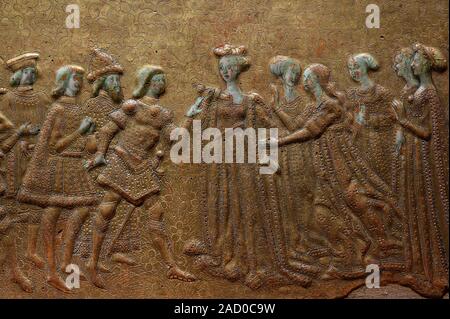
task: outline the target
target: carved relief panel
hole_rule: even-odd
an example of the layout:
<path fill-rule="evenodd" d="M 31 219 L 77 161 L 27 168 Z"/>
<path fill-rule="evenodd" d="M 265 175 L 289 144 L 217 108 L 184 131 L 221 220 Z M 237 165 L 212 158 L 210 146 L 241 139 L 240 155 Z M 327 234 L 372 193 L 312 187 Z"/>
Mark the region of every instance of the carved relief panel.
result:
<path fill-rule="evenodd" d="M 424 297 L 442 297 L 448 290 L 448 29 L 448 3 L 441 1 L 378 2 L 379 17 L 366 12 L 369 3 L 354 1 L 260 1 L 83 1 L 75 5 L 59 1 L 0 1 L 1 57 L 0 88 L 0 297 L 56 297 L 339 298 L 367 284 L 369 275 L 376 272 L 382 285 L 403 286 Z"/>

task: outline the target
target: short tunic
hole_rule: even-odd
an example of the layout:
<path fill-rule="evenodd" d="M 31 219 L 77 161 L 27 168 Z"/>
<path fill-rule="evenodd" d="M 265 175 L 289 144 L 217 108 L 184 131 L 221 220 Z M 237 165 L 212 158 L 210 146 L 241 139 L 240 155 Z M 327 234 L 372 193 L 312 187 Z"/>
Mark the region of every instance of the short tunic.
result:
<path fill-rule="evenodd" d="M 55 147 L 58 140 L 77 131 L 83 117 L 80 107 L 73 98 L 63 97 L 54 103 L 43 126 L 42 131 L 28 170 L 24 178 L 24 182 L 18 196 L 20 201 L 45 207 L 48 206 L 65 207 L 88 206 L 96 204 L 98 200 L 94 184 L 87 171 L 83 166 L 83 159 L 87 157 L 85 149 L 85 136 L 80 136 L 65 149 L 59 153 Z"/>
<path fill-rule="evenodd" d="M 0 110 L 17 128 L 30 121 L 32 125 L 41 126 L 45 119 L 47 109 L 50 104 L 50 99 L 43 93 L 35 90 L 30 86 L 19 87 L 6 93 L 1 99 L 0 106 Z M 5 196 L 8 198 L 15 198 L 21 184 L 31 158 L 32 151 L 24 152 L 22 144 L 28 146 L 34 145 L 37 142 L 38 136 L 24 136 L 5 157 L 3 165 L 4 165 L 6 184 Z"/>
<path fill-rule="evenodd" d="M 169 112 L 163 107 L 150 103 L 144 99 L 143 102 L 139 102 L 139 107 L 133 114 L 128 115 L 121 109 L 110 114 L 110 119 L 121 130 L 117 141 L 117 145 L 113 147 L 113 151 L 109 153 L 107 158 L 108 164 L 98 178 L 98 182 L 102 185 L 112 189 L 132 204 L 138 206 L 142 204 L 149 196 L 159 193 L 161 188 L 160 179 L 155 169 L 156 159 L 153 155 L 153 150 L 160 138 L 161 127 L 159 126 L 162 117 Z"/>

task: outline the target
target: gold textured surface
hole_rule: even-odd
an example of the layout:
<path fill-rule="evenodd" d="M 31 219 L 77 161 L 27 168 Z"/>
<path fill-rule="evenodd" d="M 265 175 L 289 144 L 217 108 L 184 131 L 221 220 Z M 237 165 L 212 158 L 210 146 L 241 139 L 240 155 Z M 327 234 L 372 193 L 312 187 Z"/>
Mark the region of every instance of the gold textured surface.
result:
<path fill-rule="evenodd" d="M 448 2 L 440 0 L 376 1 L 381 10 L 381 29 L 369 29 L 365 27 L 365 8 L 371 1 L 342 0 L 322 1 L 278 1 L 262 0 L 228 1 L 209 0 L 193 1 L 79 1 L 81 22 L 79 29 L 66 29 L 65 24 L 65 6 L 71 1 L 0 1 L 0 58 L 2 63 L 20 53 L 36 51 L 40 53 L 38 80 L 35 87 L 48 93 L 53 86 L 55 70 L 64 64 L 78 64 L 87 68 L 89 49 L 95 46 L 104 48 L 118 59 L 125 69 L 122 81 L 125 97 L 130 97 L 134 84 L 136 71 L 142 64 L 156 64 L 164 67 L 168 77 L 168 89 L 160 103 L 175 112 L 175 122 L 180 123 L 185 112 L 197 96 L 191 83 L 198 82 L 221 87 L 216 59 L 210 50 L 220 43 L 245 44 L 253 65 L 240 79 L 244 91 L 256 91 L 269 101 L 271 76 L 267 65 L 270 58 L 278 54 L 291 56 L 300 60 L 302 67 L 314 62 L 322 63 L 330 67 L 339 88 L 344 89 L 354 85 L 348 75 L 346 64 L 349 53 L 369 52 L 380 60 L 381 69 L 371 75 L 373 79 L 396 94 L 404 85 L 391 68 L 394 51 L 418 41 L 439 48 L 448 56 Z M 138 255 L 138 266 L 132 267 L 114 265 L 113 274 L 104 276 L 108 283 L 108 290 L 98 290 L 83 280 L 81 289 L 70 295 L 63 295 L 45 284 L 43 272 L 22 261 L 21 266 L 35 284 L 35 292 L 31 295 L 24 293 L 7 279 L 7 270 L 0 270 L 0 297 L 179 297 L 264 297 L 294 298 L 317 297 L 327 298 L 344 296 L 362 282 L 342 281 L 315 282 L 310 288 L 290 286 L 278 288 L 263 287 L 255 292 L 240 283 L 233 283 L 195 271 L 189 258 L 182 254 L 183 243 L 200 232 L 197 167 L 166 163 L 171 191 L 164 189 L 163 194 L 167 230 L 174 244 L 175 255 L 181 266 L 192 271 L 201 279 L 193 284 L 167 280 L 165 274 L 166 268 L 144 232 Z M 448 113 L 448 73 L 433 75 L 442 103 Z M 0 87 L 8 87 L 9 72 L 3 66 L 0 70 Z M 90 86 L 85 82 L 81 101 L 89 98 Z M 119 215 L 130 209 L 130 204 L 121 204 Z M 21 236 L 27 234 L 23 228 Z"/>

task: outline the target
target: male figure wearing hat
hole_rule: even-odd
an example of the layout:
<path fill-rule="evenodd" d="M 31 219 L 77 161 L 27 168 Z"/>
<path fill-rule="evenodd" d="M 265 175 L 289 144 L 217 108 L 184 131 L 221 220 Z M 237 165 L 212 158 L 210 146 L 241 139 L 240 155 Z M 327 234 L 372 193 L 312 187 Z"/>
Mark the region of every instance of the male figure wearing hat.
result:
<path fill-rule="evenodd" d="M 92 51 L 91 57 L 92 56 L 89 67 L 89 72 L 87 76 L 88 81 L 92 84 L 92 97 L 86 101 L 84 108 L 88 112 L 95 122 L 97 127 L 101 127 L 109 121 L 108 115 L 119 108 L 123 100 L 123 94 L 121 86 L 121 77 L 124 71 L 122 66 L 111 55 L 100 49 L 97 48 Z"/>
<path fill-rule="evenodd" d="M 84 115 L 92 118 L 97 129 L 109 122 L 109 114 L 119 109 L 123 99 L 123 95 L 120 80 L 123 73 L 123 67 L 118 63 L 114 57 L 101 49 L 95 48 L 91 54 L 91 60 L 89 66 L 89 72 L 87 76 L 88 81 L 92 84 L 92 97 L 87 100 L 83 107 Z M 62 270 L 64 271 L 71 262 L 76 240 L 83 226 L 90 214 L 90 211 L 82 210 L 78 210 L 71 215 L 67 221 L 64 233 L 64 248 Z M 96 148 L 96 140 L 97 132 L 87 137 L 87 150 L 95 154 Z M 105 265 L 101 264 L 99 268 L 103 271 L 109 272 L 109 270 Z M 131 264 L 133 262 L 122 256 L 125 261 Z M 93 172 L 92 175 L 98 175 L 98 172 Z"/>
<path fill-rule="evenodd" d="M 37 61 L 40 54 L 32 52 L 23 54 L 6 61 L 6 66 L 13 74 L 10 80 L 10 85 L 14 88 L 5 93 L 0 102 L 0 110 L 17 128 L 26 123 L 34 127 L 37 131 L 45 119 L 50 100 L 45 93 L 34 90 L 33 87 L 37 79 Z M 5 162 L 6 187 L 4 196 L 7 200 L 6 204 L 16 210 L 34 211 L 35 207 L 28 205 L 17 205 L 16 196 L 23 179 L 37 139 L 37 135 L 29 135 L 20 138 L 11 151 L 5 157 L 4 164 Z M 36 250 L 37 239 L 39 228 L 39 213 L 31 213 L 30 217 L 37 217 L 29 219 L 27 256 L 35 265 L 41 268 L 44 266 L 43 260 L 37 255 Z"/>
<path fill-rule="evenodd" d="M 110 225 L 116 214 L 117 208 L 121 201 L 125 200 L 135 207 L 141 207 L 147 221 L 148 229 L 154 246 L 160 253 L 167 268 L 167 278 L 190 282 L 195 281 L 197 277 L 179 267 L 171 248 L 170 239 L 164 225 L 165 210 L 162 205 L 160 195 L 163 184 L 163 172 L 159 167 L 163 154 L 162 148 L 168 150 L 171 144 L 169 136 L 171 131 L 176 128 L 173 122 L 173 112 L 159 105 L 159 97 L 164 94 L 166 87 L 166 77 L 161 67 L 152 65 L 145 65 L 137 72 L 137 86 L 133 93 L 133 98 L 124 102 L 121 108 L 109 115 L 110 121 L 100 129 L 98 149 L 94 160 L 87 162 L 87 169 L 100 165 L 106 164 L 106 168 L 102 171 L 97 180 L 106 190 L 95 216 L 93 232 L 93 249 L 89 264 L 91 280 L 97 287 L 104 288 L 105 284 L 98 274 L 98 264 L 104 240 Z M 117 134 L 119 139 L 115 147 L 109 144 Z M 104 156 L 108 159 L 107 164 Z M 108 149 L 112 151 L 107 153 Z"/>

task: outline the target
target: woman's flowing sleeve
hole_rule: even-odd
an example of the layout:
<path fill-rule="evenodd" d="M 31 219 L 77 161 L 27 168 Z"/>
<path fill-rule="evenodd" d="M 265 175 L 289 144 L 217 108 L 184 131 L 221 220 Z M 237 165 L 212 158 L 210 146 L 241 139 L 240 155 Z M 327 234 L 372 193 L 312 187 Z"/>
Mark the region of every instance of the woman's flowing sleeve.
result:
<path fill-rule="evenodd" d="M 337 119 L 338 119 L 341 113 L 339 107 L 333 103 L 326 103 L 318 113 L 307 121 L 303 127 L 303 128 L 285 137 L 279 139 L 279 145 L 285 145 L 297 142 L 302 142 L 313 139 L 319 136 L 324 133 L 329 126 Z"/>
<path fill-rule="evenodd" d="M 340 112 L 337 106 L 332 103 L 327 103 L 320 111 L 316 116 L 314 116 L 305 123 L 304 128 L 310 131 L 311 135 L 314 137 L 321 135 L 327 128 L 330 125 L 340 116 Z"/>

